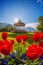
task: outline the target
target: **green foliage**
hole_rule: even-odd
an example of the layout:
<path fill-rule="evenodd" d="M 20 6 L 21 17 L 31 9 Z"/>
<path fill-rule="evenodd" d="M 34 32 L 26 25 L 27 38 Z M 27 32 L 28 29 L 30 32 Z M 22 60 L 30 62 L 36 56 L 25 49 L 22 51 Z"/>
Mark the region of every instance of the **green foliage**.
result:
<path fill-rule="evenodd" d="M 14 65 L 14 59 L 11 59 L 8 63 L 8 65 Z"/>
<path fill-rule="evenodd" d="M 41 16 L 38 18 L 39 26 L 38 24 L 37 29 L 41 32 L 43 32 L 43 16 Z"/>
<path fill-rule="evenodd" d="M 0 32 L 4 31 L 9 32 L 11 32 L 13 29 L 13 27 L 3 27 L 5 28 L 0 28 Z"/>

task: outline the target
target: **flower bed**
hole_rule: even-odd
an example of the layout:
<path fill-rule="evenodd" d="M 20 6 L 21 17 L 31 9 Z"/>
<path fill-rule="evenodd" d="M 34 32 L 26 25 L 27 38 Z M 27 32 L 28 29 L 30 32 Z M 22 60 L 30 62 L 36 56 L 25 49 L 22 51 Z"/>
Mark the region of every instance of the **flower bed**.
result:
<path fill-rule="evenodd" d="M 33 34 L 31 38 L 33 39 L 31 40 L 30 41 L 30 36 L 26 35 L 17 35 L 15 39 L 8 40 L 8 33 L 6 32 L 2 32 L 2 40 L 0 40 L 0 65 L 43 65 L 43 33 L 37 32 Z M 29 44 L 27 44 L 27 40 L 29 40 Z M 31 43 L 32 43 L 32 44 L 31 45 Z"/>

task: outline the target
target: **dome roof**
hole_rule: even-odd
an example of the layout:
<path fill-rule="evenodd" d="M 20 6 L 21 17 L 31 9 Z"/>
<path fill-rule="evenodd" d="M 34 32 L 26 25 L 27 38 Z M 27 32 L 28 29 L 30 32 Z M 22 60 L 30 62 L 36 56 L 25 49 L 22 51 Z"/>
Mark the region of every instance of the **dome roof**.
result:
<path fill-rule="evenodd" d="M 25 26 L 25 22 L 24 24 L 20 19 L 16 22 L 18 23 L 14 23 L 14 26 Z"/>

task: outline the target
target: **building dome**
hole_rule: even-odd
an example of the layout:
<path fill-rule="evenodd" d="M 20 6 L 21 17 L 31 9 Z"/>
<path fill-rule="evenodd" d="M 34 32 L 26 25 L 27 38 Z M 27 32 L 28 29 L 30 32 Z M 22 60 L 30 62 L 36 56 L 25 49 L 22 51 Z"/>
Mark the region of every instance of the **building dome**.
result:
<path fill-rule="evenodd" d="M 14 26 L 25 26 L 25 22 L 24 24 L 20 19 L 16 22 L 18 23 L 14 23 Z"/>

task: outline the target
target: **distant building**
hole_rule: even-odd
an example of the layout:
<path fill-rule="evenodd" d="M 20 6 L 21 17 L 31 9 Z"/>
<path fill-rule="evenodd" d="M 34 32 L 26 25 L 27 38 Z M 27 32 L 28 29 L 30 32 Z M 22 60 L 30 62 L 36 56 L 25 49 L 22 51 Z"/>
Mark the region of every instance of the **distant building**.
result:
<path fill-rule="evenodd" d="M 14 32 L 26 32 L 25 29 L 25 23 L 23 23 L 20 19 L 16 22 L 18 23 L 14 23 L 14 29 L 13 27 Z"/>

